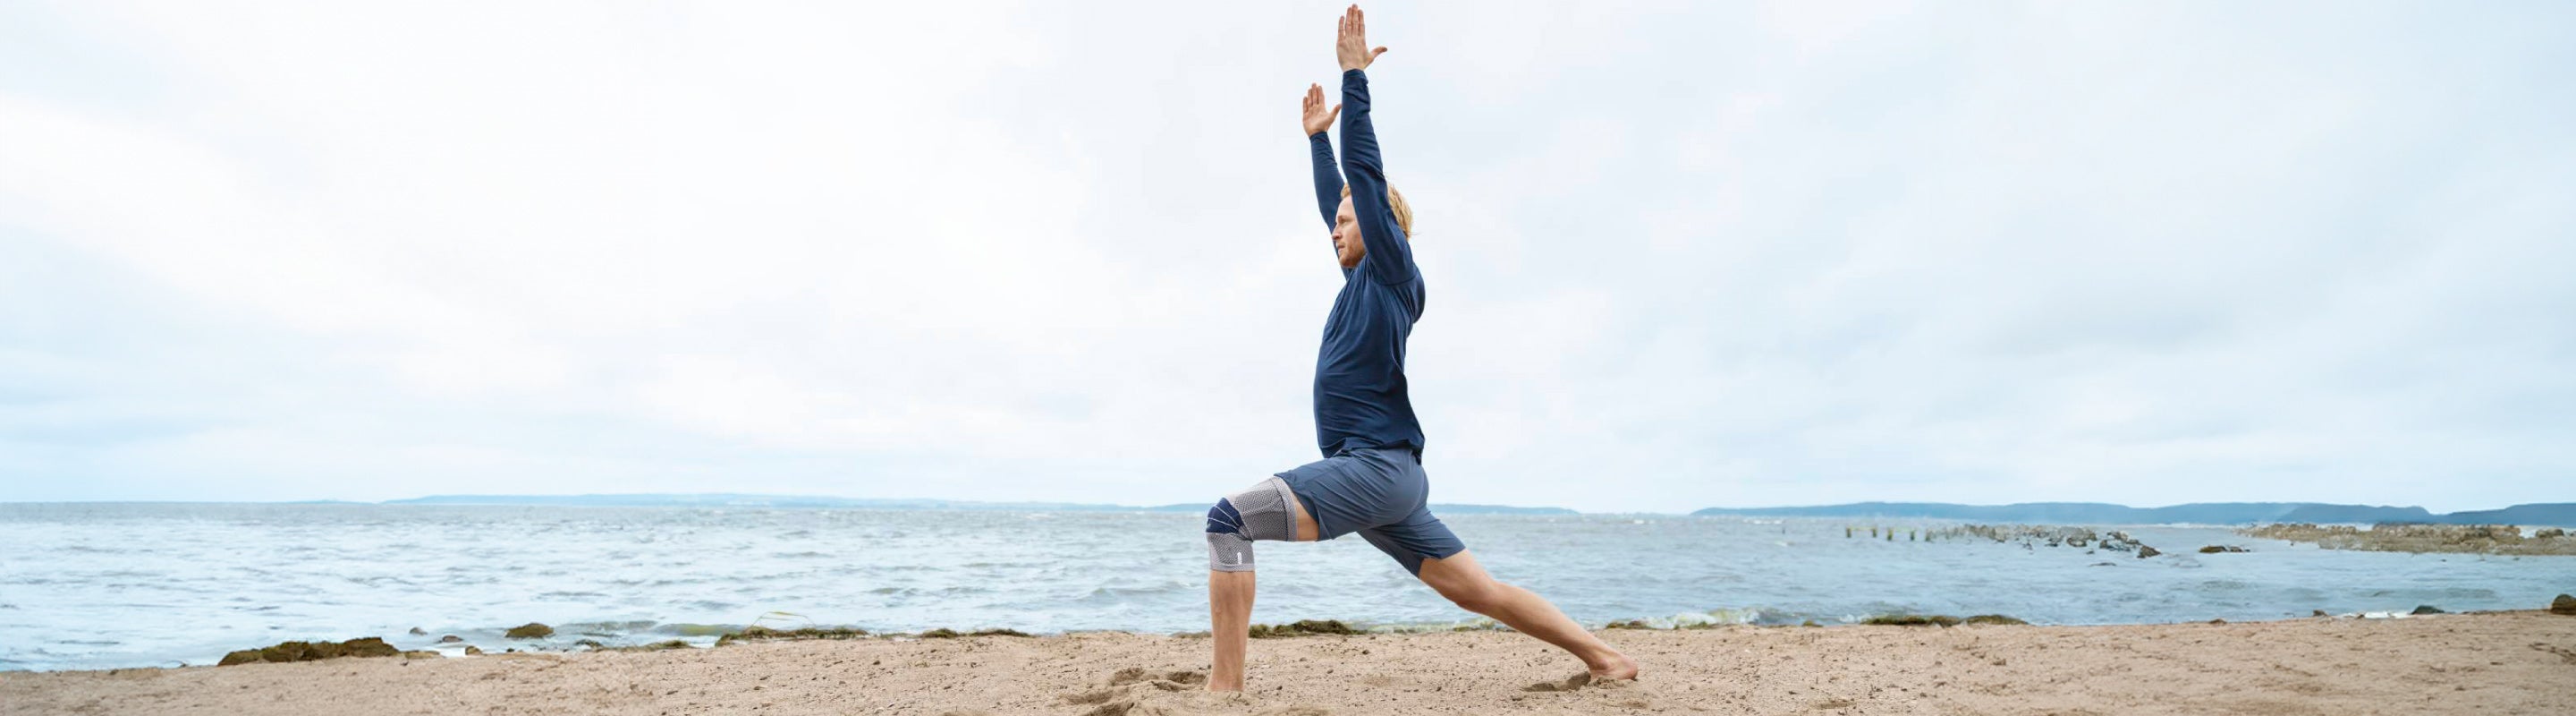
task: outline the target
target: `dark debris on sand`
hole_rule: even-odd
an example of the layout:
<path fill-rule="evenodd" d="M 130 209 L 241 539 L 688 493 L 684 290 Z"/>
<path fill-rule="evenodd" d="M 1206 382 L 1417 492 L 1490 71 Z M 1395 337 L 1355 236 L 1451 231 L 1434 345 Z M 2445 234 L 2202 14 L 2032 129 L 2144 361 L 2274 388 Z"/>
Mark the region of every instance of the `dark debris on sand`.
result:
<path fill-rule="evenodd" d="M 803 628 L 788 630 L 780 630 L 757 626 L 750 626 L 741 631 L 720 636 L 716 643 L 720 646 L 738 642 L 792 640 L 841 640 L 859 638 L 871 635 L 866 630 L 855 628 Z"/>
<path fill-rule="evenodd" d="M 268 647 L 230 652 L 219 662 L 218 666 L 228 666 L 248 663 L 309 661 L 343 657 L 387 657 L 401 655 L 401 651 L 377 637 L 366 637 L 337 643 L 289 641 Z"/>
<path fill-rule="evenodd" d="M 1249 629 L 1249 638 L 1280 638 L 1311 635 L 1359 635 L 1364 633 L 1339 620 L 1300 620 L 1290 624 L 1280 625 L 1252 625 Z"/>
<path fill-rule="evenodd" d="M 1929 626 L 1950 627 L 1964 624 L 1975 625 L 2027 625 L 2026 621 L 2005 615 L 1996 614 L 1976 615 L 1965 618 L 1943 615 L 1928 615 L 1901 614 L 1876 616 L 1865 620 L 1863 624 L 1902 626 Z"/>
<path fill-rule="evenodd" d="M 1605 625 L 1603 629 L 1622 629 L 1651 630 L 1664 628 L 1642 619 L 1633 619 L 1621 621 L 1614 621 Z M 1677 625 L 1669 628 L 1683 630 L 1713 629 L 1724 625 L 1716 622 L 1697 622 Z"/>
<path fill-rule="evenodd" d="M 1016 630 L 1003 628 L 985 629 L 968 632 L 959 632 L 944 627 L 925 631 L 919 634 L 918 638 L 947 638 L 989 636 L 1029 637 L 1030 635 Z"/>

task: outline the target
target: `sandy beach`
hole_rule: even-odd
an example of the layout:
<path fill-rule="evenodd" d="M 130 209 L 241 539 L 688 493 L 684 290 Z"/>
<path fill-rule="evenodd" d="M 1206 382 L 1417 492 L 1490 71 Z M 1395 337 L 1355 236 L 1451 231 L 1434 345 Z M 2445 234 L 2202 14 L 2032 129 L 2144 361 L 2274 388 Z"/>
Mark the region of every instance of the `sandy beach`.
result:
<path fill-rule="evenodd" d="M 53 673 L 0 673 L 0 709 L 10 714 L 467 713 L 554 714 L 1456 714 L 1701 713 L 1734 714 L 2119 714 L 2576 713 L 2576 618 L 2534 611 L 2376 619 L 2320 618 L 2258 623 L 2101 626 L 1735 627 L 1695 630 L 1606 630 L 1603 638 L 1640 659 L 1648 671 L 1639 682 L 1557 691 L 1532 690 L 1577 672 L 1576 663 L 1542 644 L 1507 632 L 1311 636 L 1254 641 L 1247 695 L 1213 695 L 1199 690 L 1208 655 L 1205 638 L 1103 633 L 1058 636 L 770 642 L 672 651 L 494 655 L 464 658 L 352 658 L 300 663 Z"/>

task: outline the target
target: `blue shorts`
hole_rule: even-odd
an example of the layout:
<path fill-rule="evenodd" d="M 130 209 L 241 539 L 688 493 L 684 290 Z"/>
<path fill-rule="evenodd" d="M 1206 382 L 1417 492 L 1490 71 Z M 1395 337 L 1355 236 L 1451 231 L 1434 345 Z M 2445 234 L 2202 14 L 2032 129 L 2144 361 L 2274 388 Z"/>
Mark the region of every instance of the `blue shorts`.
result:
<path fill-rule="evenodd" d="M 1417 576 L 1424 558 L 1447 558 L 1465 550 L 1464 544 L 1427 508 L 1427 477 L 1411 447 L 1348 449 L 1332 457 L 1277 474 L 1317 522 L 1319 541 L 1355 532 Z"/>

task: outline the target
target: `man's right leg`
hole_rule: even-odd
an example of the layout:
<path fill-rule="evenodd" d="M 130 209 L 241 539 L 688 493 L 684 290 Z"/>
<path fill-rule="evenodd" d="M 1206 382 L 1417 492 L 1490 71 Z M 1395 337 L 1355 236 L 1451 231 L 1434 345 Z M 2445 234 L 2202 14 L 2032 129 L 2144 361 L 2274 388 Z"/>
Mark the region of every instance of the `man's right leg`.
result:
<path fill-rule="evenodd" d="M 1210 570 L 1209 593 L 1211 616 L 1211 637 L 1214 644 L 1214 660 L 1208 687 L 1211 691 L 1241 691 L 1243 687 L 1243 661 L 1248 648 L 1248 628 L 1255 595 L 1255 577 L 1252 571 L 1228 571 Z"/>
<path fill-rule="evenodd" d="M 1640 669 L 1635 661 L 1611 647 L 1567 617 L 1545 599 L 1524 588 L 1500 582 L 1489 575 L 1468 552 L 1461 551 L 1447 557 L 1422 559 L 1417 577 L 1463 609 L 1493 618 L 1517 631 L 1562 648 L 1584 661 L 1590 676 L 1597 680 L 1635 679 Z"/>
<path fill-rule="evenodd" d="M 1315 540 L 1318 533 L 1317 523 L 1282 481 L 1274 476 L 1239 494 L 1220 499 L 1207 515 L 1210 566 L 1209 589 L 1211 628 L 1214 655 L 1208 688 L 1213 691 L 1241 691 L 1243 687 L 1243 664 L 1248 645 L 1248 627 L 1256 590 L 1252 544 L 1253 540 Z"/>

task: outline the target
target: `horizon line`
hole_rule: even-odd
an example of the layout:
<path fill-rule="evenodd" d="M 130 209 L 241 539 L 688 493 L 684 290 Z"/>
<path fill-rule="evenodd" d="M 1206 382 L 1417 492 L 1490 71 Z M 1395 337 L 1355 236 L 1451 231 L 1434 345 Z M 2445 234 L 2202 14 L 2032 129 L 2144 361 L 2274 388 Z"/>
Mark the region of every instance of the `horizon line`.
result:
<path fill-rule="evenodd" d="M 0 504 L 325 504 L 394 505 L 441 499 L 490 499 L 675 498 L 720 498 L 830 500 L 884 503 L 944 503 L 964 505 L 1018 505 L 1071 507 L 1110 510 L 1161 510 L 1194 505 L 1190 503 L 1145 504 L 1098 503 L 1045 500 L 1000 500 L 927 497 L 856 497 L 816 494 L 701 492 L 663 492 L 595 493 L 461 493 L 435 494 L 370 501 L 326 498 L 259 500 L 124 499 L 22 500 L 0 499 Z M 2158 506 L 2137 506 L 2113 502 L 2050 500 L 1988 504 L 1908 500 L 1863 500 L 1849 502 L 1751 506 L 1710 505 L 1671 512 L 1641 511 L 1586 511 L 1555 505 L 1520 505 L 1497 503 L 1435 503 L 1456 507 L 1526 510 L 1561 510 L 1578 514 L 1618 515 L 1629 514 L 1688 516 L 1706 510 L 1736 511 L 1847 508 L 1877 505 L 2000 508 L 2054 505 L 2108 507 L 2137 510 L 2156 510 L 2195 506 L 2236 505 L 2320 505 L 2374 509 L 2421 510 L 2434 515 L 2497 511 L 2521 506 L 2576 505 L 2576 502 L 2521 502 L 2494 508 L 2434 512 L 2419 505 L 2383 505 L 2285 500 L 2260 500 L 2189 502 Z"/>

